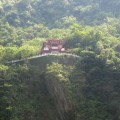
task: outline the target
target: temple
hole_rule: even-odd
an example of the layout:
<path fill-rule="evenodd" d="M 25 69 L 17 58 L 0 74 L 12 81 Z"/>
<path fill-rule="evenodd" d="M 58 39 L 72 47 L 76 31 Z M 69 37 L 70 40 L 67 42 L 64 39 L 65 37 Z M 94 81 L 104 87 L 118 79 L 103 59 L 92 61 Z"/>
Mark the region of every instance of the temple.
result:
<path fill-rule="evenodd" d="M 49 40 L 43 43 L 41 54 L 45 54 L 54 53 L 52 54 L 64 53 L 65 51 L 64 45 L 64 41 L 63 40 L 51 39 L 53 40 Z"/>

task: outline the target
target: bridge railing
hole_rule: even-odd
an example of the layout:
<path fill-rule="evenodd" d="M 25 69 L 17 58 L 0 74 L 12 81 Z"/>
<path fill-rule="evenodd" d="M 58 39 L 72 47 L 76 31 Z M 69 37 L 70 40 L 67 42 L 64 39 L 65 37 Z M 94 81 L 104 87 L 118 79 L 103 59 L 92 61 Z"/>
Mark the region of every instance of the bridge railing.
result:
<path fill-rule="evenodd" d="M 6 62 L 7 63 L 14 63 L 22 61 L 31 59 L 38 58 L 51 55 L 63 55 L 72 56 L 78 58 L 80 58 L 80 56 L 70 53 L 44 53 L 46 54 L 41 54 L 30 57 L 27 58 L 14 60 Z"/>

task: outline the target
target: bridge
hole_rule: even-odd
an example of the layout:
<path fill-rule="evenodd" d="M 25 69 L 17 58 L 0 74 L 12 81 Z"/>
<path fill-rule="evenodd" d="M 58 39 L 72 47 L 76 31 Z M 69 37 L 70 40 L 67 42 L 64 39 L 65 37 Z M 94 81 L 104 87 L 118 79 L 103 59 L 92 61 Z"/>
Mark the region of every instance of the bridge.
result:
<path fill-rule="evenodd" d="M 54 53 L 50 53 L 46 54 L 43 54 L 37 55 L 30 57 L 22 59 L 14 60 L 6 62 L 7 64 L 12 63 L 22 62 L 23 61 L 32 59 L 39 58 L 47 56 L 62 56 L 60 55 L 72 56 L 76 58 L 80 58 L 80 56 L 74 54 L 64 53 L 52 54 Z"/>

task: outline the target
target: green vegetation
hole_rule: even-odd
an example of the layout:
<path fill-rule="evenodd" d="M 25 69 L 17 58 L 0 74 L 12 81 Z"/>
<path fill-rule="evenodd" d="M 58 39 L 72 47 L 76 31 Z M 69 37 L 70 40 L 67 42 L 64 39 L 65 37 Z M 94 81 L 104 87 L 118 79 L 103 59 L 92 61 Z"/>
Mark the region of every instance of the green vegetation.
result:
<path fill-rule="evenodd" d="M 1 0 L 0 3 L 0 120 L 70 120 L 74 120 L 78 119 L 83 120 L 120 120 L 120 47 L 120 0 L 55 0 Z M 65 39 L 65 47 L 72 53 L 79 55 L 80 59 L 67 56 L 50 56 L 29 60 L 15 64 L 6 64 L 7 61 L 16 59 L 20 59 L 39 54 L 44 41 L 52 38 Z"/>

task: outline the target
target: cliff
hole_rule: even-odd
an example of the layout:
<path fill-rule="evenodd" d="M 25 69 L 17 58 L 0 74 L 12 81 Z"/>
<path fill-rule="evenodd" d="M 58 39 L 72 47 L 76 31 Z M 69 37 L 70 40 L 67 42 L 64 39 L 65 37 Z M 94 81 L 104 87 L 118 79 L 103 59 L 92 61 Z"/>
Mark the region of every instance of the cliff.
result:
<path fill-rule="evenodd" d="M 75 116 L 74 103 L 73 105 L 72 100 L 70 97 L 70 93 L 68 87 L 71 87 L 67 78 L 69 73 L 72 69 L 72 68 L 75 64 L 77 62 L 78 58 L 76 58 L 68 56 L 48 56 L 50 57 L 45 57 L 17 63 L 17 64 L 10 65 L 13 73 L 15 72 L 17 74 L 12 74 L 11 78 L 12 80 L 12 88 L 11 92 L 12 96 L 12 102 L 13 110 L 15 114 L 12 120 L 17 120 L 15 119 L 24 120 L 75 120 Z M 61 76 L 58 75 L 60 74 L 53 74 L 49 71 L 50 69 L 49 68 L 53 66 L 54 68 L 54 63 L 59 66 L 58 67 L 58 71 L 54 69 L 51 71 L 56 72 L 62 71 Z M 66 72 L 64 75 L 62 73 Z"/>

